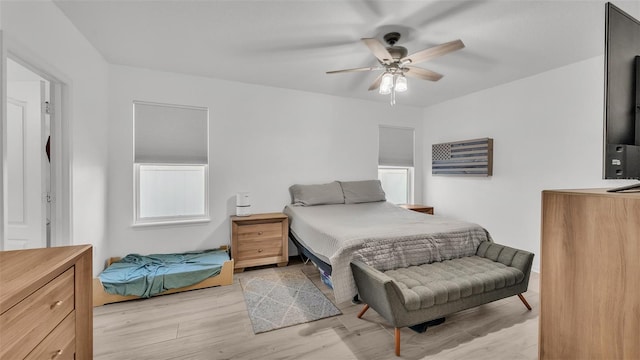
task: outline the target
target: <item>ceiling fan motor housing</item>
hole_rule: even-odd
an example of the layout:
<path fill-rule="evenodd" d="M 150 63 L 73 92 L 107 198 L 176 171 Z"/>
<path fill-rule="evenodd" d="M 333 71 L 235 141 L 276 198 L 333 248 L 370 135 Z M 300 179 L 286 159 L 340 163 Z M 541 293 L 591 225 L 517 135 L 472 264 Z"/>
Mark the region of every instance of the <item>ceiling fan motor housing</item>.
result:
<path fill-rule="evenodd" d="M 395 61 L 397 61 L 407 56 L 408 52 L 406 48 L 401 46 L 392 46 L 387 48 L 387 49 L 389 53 Z"/>
<path fill-rule="evenodd" d="M 388 45 L 387 49 L 389 53 L 392 57 L 396 61 L 403 58 L 407 56 L 408 52 L 406 48 L 401 46 L 394 46 L 400 40 L 401 34 L 397 32 L 391 32 L 386 34 L 385 34 L 383 38 Z"/>

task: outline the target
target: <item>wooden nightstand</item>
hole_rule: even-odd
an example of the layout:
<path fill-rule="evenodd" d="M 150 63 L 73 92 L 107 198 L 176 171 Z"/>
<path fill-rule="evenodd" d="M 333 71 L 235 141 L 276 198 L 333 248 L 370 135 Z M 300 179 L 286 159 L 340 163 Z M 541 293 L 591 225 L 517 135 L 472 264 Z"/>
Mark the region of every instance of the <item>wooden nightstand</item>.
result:
<path fill-rule="evenodd" d="M 282 213 L 266 213 L 247 216 L 231 216 L 232 256 L 235 262 L 234 268 L 236 272 L 242 272 L 247 267 L 276 264 L 280 267 L 288 265 L 288 217 Z"/>
<path fill-rule="evenodd" d="M 414 211 L 426 214 L 433 215 L 434 213 L 434 209 L 433 207 L 416 204 L 404 204 L 398 206 Z"/>

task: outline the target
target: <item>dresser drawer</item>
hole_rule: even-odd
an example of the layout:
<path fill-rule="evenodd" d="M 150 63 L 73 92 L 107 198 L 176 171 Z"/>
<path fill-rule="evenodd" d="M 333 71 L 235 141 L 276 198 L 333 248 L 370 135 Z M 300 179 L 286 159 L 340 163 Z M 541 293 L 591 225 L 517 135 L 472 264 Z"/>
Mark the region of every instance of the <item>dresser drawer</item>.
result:
<path fill-rule="evenodd" d="M 241 242 L 251 239 L 254 240 L 277 238 L 282 238 L 283 232 L 282 225 L 281 221 L 276 223 L 247 224 L 238 226 L 238 240 Z"/>
<path fill-rule="evenodd" d="M 0 316 L 0 359 L 22 359 L 56 327 L 70 313 L 74 310 L 74 268 L 72 267 L 42 287 L 8 310 Z"/>
<path fill-rule="evenodd" d="M 50 360 L 73 360 L 75 357 L 75 311 L 73 311 L 37 346 L 24 360 L 52 359 Z"/>

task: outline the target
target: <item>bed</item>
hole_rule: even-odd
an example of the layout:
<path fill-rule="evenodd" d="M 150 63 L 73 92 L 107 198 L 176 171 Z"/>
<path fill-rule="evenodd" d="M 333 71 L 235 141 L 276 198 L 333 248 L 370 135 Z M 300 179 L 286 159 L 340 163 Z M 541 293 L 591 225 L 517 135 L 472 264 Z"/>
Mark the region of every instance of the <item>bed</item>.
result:
<path fill-rule="evenodd" d="M 293 203 L 286 206 L 283 212 L 289 216 L 290 236 L 304 255 L 312 259 L 325 274 L 329 274 L 337 303 L 352 300 L 357 293 L 350 266 L 351 261 L 358 260 L 381 271 L 474 255 L 481 241 L 492 241 L 489 233 L 479 225 L 440 216 L 427 215 L 411 211 L 386 202 L 379 180 L 353 182 L 339 182 L 317 185 L 295 185 L 290 188 Z"/>
<path fill-rule="evenodd" d="M 176 254 L 159 254 L 144 256 L 130 254 L 123 258 L 114 257 L 108 260 L 106 269 L 93 281 L 93 307 L 110 303 L 118 302 L 205 288 L 214 286 L 229 285 L 233 283 L 233 259 L 229 259 L 229 253 L 227 245 L 218 249 Z"/>

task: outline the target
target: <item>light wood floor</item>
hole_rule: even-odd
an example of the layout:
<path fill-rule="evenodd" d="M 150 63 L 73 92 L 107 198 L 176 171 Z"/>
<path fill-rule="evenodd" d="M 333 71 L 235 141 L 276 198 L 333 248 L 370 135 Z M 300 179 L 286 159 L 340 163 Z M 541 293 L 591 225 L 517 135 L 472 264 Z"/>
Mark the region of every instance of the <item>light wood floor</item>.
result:
<path fill-rule="evenodd" d="M 394 359 L 393 329 L 371 308 L 361 320 L 356 317 L 362 305 L 338 304 L 343 315 L 260 334 L 254 336 L 238 279 L 259 271 L 274 271 L 272 268 L 235 273 L 233 285 L 102 306 L 94 309 L 94 359 L 329 359 L 333 360 L 352 359 Z M 539 276 L 532 272 L 529 290 L 525 295 L 534 310 L 528 312 L 516 296 L 448 316 L 445 323 L 420 334 L 406 328 L 401 331 L 401 359 L 537 359 Z M 312 264 L 304 265 L 300 263 L 288 266 L 302 269 L 333 302 L 332 291 L 321 283 L 319 274 Z"/>

